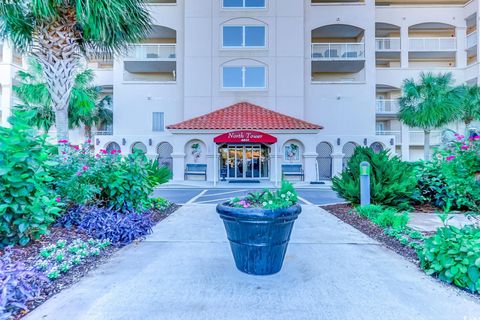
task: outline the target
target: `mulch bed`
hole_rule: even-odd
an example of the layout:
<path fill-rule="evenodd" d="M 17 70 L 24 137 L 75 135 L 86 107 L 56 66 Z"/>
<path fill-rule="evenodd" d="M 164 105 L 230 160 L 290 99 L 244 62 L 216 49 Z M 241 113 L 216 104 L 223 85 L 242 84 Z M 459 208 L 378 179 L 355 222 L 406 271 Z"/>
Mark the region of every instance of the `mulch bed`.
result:
<path fill-rule="evenodd" d="M 113 254 L 122 247 L 111 245 L 102 250 L 98 256 L 86 258 L 84 263 L 74 267 L 57 279 L 49 282 L 42 290 L 40 294 L 33 300 L 27 303 L 30 312 L 54 295 L 78 282 L 83 277 L 91 270 L 106 262 Z M 15 253 L 11 256 L 15 260 L 24 262 L 28 266 L 33 265 L 42 247 L 55 243 L 61 239 L 69 242 L 78 239 L 86 241 L 90 238 L 86 233 L 75 228 L 68 229 L 54 226 L 49 229 L 50 233 L 25 247 L 15 247 Z M 180 206 L 173 204 L 164 211 L 154 211 L 152 217 L 155 224 L 159 223 L 177 210 Z M 16 315 L 13 319 L 19 319 L 26 315 L 26 311 Z M 141 240 L 135 241 L 140 243 Z"/>
<path fill-rule="evenodd" d="M 339 204 L 324 206 L 321 207 L 344 222 L 352 226 L 373 239 L 383 244 L 390 249 L 394 251 L 413 263 L 419 266 L 419 261 L 415 249 L 411 248 L 400 243 L 396 238 L 386 235 L 383 229 L 374 224 L 370 221 L 356 214 L 351 213 L 353 206 L 349 204 Z"/>

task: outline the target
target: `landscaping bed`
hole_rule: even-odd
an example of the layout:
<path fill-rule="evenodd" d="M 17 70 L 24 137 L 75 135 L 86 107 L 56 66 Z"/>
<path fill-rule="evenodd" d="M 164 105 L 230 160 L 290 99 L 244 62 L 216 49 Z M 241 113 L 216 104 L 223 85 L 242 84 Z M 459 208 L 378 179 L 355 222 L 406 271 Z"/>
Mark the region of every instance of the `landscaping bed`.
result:
<path fill-rule="evenodd" d="M 408 260 L 418 265 L 419 265 L 419 260 L 415 249 L 405 245 L 395 238 L 390 236 L 385 233 L 384 229 L 376 225 L 370 221 L 352 212 L 354 209 L 352 205 L 348 204 L 340 204 L 336 205 L 321 206 L 321 207 L 341 220 L 377 241 L 404 257 Z"/>
<path fill-rule="evenodd" d="M 108 261 L 111 256 L 123 246 L 118 244 L 111 244 L 99 251 L 98 255 L 89 256 L 84 258 L 81 264 L 75 265 L 66 272 L 61 274 L 57 279 L 42 281 L 39 289 L 39 293 L 31 300 L 25 303 L 29 311 L 21 311 L 14 314 L 10 319 L 20 319 L 54 295 L 76 283 L 91 270 Z M 50 232 L 39 239 L 24 247 L 18 246 L 13 247 L 11 258 L 12 263 L 23 263 L 26 270 L 35 270 L 37 266 L 42 250 L 47 247 L 54 245 L 60 241 L 65 241 L 69 243 L 80 240 L 87 242 L 92 238 L 83 230 L 76 227 L 67 228 L 56 225 L 50 228 Z M 177 210 L 180 206 L 172 204 L 163 210 L 154 210 L 151 214 L 153 223 L 156 224 L 160 222 Z M 134 243 L 139 243 L 142 239 L 136 239 Z M 4 251 L 0 250 L 0 257 L 4 255 Z"/>

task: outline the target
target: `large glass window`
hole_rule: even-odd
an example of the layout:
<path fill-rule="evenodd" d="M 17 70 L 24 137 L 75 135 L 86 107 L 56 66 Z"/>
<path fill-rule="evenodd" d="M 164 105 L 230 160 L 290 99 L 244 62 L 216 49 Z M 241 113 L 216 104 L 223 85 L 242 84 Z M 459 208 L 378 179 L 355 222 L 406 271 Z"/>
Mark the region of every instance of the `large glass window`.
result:
<path fill-rule="evenodd" d="M 238 47 L 236 48 L 248 47 L 252 48 L 259 47 L 265 47 L 266 40 L 266 30 L 265 26 L 223 26 L 223 47 Z"/>
<path fill-rule="evenodd" d="M 236 88 L 255 89 L 261 89 L 266 87 L 266 68 L 263 66 L 233 66 L 231 67 L 227 66 L 223 68 L 223 88 L 232 89 Z"/>
<path fill-rule="evenodd" d="M 265 0 L 223 0 L 223 7 L 226 8 L 265 8 Z"/>

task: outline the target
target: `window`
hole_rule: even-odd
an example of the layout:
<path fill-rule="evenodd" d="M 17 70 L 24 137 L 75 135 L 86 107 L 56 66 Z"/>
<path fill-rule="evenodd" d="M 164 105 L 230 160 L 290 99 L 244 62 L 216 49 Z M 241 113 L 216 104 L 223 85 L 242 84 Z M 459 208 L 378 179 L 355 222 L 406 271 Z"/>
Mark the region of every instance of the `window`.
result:
<path fill-rule="evenodd" d="M 265 26 L 223 26 L 223 47 L 226 48 L 230 47 L 239 48 L 247 47 L 252 48 L 260 48 L 265 47 L 266 40 L 265 30 Z"/>
<path fill-rule="evenodd" d="M 157 132 L 161 132 L 165 130 L 164 112 L 153 112 L 152 115 L 152 131 Z"/>
<path fill-rule="evenodd" d="M 266 72 L 265 67 L 261 66 L 245 66 L 241 67 L 237 66 L 224 66 L 223 69 L 223 88 L 266 88 Z"/>
<path fill-rule="evenodd" d="M 265 8 L 265 0 L 223 0 L 223 7 L 226 8 Z"/>

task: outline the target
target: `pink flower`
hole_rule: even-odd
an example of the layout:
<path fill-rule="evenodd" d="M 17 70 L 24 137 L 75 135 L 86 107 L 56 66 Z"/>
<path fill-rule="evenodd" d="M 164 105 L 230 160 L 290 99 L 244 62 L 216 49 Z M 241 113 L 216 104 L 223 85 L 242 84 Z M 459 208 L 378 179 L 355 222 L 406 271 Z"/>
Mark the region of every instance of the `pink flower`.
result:
<path fill-rule="evenodd" d="M 480 135 L 477 135 L 473 137 L 473 140 L 480 140 Z"/>
<path fill-rule="evenodd" d="M 113 150 L 110 152 L 112 155 L 116 153 L 116 150 Z"/>
<path fill-rule="evenodd" d="M 90 144 L 91 142 L 90 138 L 89 140 L 86 141 L 86 143 Z"/>
<path fill-rule="evenodd" d="M 102 154 L 107 154 L 107 151 L 105 149 L 101 149 L 100 152 Z"/>
<path fill-rule="evenodd" d="M 80 176 L 83 174 L 81 172 L 76 172 L 78 173 L 75 175 Z"/>
<path fill-rule="evenodd" d="M 121 150 L 119 149 L 118 151 L 117 149 L 117 153 L 121 154 Z"/>
<path fill-rule="evenodd" d="M 61 144 L 67 144 L 68 142 L 68 140 L 59 140 L 58 143 Z"/>
<path fill-rule="evenodd" d="M 58 196 L 55 200 L 57 203 L 61 202 L 61 200 Z"/>
<path fill-rule="evenodd" d="M 463 150 L 468 150 L 469 148 L 470 147 L 464 144 L 461 146 L 462 151 Z"/>
<path fill-rule="evenodd" d="M 62 151 L 62 154 L 66 154 L 66 152 L 64 151 Z"/>
<path fill-rule="evenodd" d="M 458 141 L 460 141 L 464 139 L 464 136 L 462 135 L 458 135 L 456 136 Z"/>
<path fill-rule="evenodd" d="M 76 150 L 80 150 L 80 147 L 77 145 L 73 145 L 75 146 L 71 146 Z"/>
<path fill-rule="evenodd" d="M 456 157 L 454 156 L 449 156 L 445 158 L 447 159 L 445 160 L 450 161 L 452 160 Z"/>
<path fill-rule="evenodd" d="M 86 171 L 90 168 L 86 165 L 84 165 L 82 168 L 83 171 Z"/>

